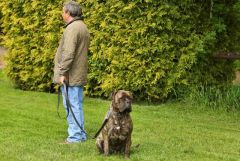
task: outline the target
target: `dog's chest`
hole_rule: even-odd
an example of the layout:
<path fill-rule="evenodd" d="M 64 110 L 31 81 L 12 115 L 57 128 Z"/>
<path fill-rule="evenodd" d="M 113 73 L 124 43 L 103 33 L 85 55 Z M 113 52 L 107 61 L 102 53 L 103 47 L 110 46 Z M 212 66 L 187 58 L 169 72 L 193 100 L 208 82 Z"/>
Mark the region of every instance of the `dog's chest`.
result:
<path fill-rule="evenodd" d="M 126 140 L 132 128 L 130 116 L 120 116 L 122 117 L 116 116 L 112 116 L 112 118 L 110 128 L 108 132 L 108 134 L 111 140 L 113 141 L 113 140 L 117 141 L 118 139 L 118 141 L 122 141 Z"/>

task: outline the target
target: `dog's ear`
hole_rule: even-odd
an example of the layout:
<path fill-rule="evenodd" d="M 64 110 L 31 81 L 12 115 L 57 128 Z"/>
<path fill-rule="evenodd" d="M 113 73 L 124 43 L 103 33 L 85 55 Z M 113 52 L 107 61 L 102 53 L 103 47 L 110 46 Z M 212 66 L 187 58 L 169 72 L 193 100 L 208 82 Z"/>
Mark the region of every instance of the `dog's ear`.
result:
<path fill-rule="evenodd" d="M 116 95 L 118 91 L 116 90 L 115 89 L 112 93 L 111 99 L 115 98 L 115 94 Z"/>
<path fill-rule="evenodd" d="M 118 91 L 116 90 L 114 90 L 111 95 L 111 99 L 113 104 L 117 103 L 115 101 L 115 97 Z"/>
<path fill-rule="evenodd" d="M 132 101 L 133 99 L 133 94 L 129 91 L 127 91 L 128 95 L 129 96 Z"/>

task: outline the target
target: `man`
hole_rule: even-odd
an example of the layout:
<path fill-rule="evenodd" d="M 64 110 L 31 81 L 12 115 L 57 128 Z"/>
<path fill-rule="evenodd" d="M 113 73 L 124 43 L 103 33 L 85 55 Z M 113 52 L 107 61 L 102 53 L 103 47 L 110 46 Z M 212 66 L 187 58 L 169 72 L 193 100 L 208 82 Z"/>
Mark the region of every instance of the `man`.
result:
<path fill-rule="evenodd" d="M 80 5 L 77 3 L 72 1 L 64 4 L 62 16 L 66 24 L 65 27 L 66 27 L 63 34 L 57 51 L 55 56 L 54 79 L 54 83 L 57 83 L 61 85 L 65 82 L 68 86 L 68 97 L 74 114 L 82 129 L 84 129 L 84 116 L 82 104 L 83 102 L 83 87 L 87 81 L 87 65 L 88 67 L 87 54 L 88 52 L 90 35 L 86 26 L 82 20 L 82 11 Z M 74 119 L 70 111 L 67 118 L 68 126 L 68 136 L 64 143 L 69 143 L 82 142 L 87 139 L 86 135 L 83 130 L 81 130 Z M 65 98 L 63 93 L 64 106 L 67 108 Z M 63 85 L 61 90 L 64 91 Z"/>

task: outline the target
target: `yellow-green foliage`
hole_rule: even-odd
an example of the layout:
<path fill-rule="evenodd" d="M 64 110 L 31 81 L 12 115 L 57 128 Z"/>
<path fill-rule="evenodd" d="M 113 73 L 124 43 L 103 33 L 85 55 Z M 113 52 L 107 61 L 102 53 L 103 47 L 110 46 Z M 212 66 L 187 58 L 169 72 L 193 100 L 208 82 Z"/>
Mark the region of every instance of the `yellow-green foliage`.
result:
<path fill-rule="evenodd" d="M 93 54 L 91 62 L 91 79 L 96 79 L 99 84 L 95 88 L 108 93 L 115 89 L 127 89 L 135 92 L 144 97 L 160 99 L 167 96 L 175 84 L 186 84 L 187 80 L 185 76 L 186 72 L 190 69 L 195 61 L 198 46 L 200 42 L 199 37 L 195 32 L 193 27 L 190 23 L 191 18 L 189 15 L 182 13 L 180 7 L 166 3 L 159 3 L 153 4 L 133 2 L 125 3 L 122 0 L 115 3 L 112 1 L 107 1 L 104 3 L 92 3 L 90 13 L 91 18 L 87 20 L 93 36 L 91 50 Z M 90 89 L 95 84 L 90 84 Z"/>
<path fill-rule="evenodd" d="M 138 98 L 163 100 L 168 97 L 178 89 L 183 86 L 188 86 L 194 83 L 203 82 L 207 84 L 212 83 L 225 82 L 230 79 L 224 79 L 227 75 L 231 75 L 232 68 L 231 63 L 221 62 L 217 62 L 209 58 L 214 51 L 223 50 L 228 50 L 228 45 L 233 49 L 237 45 L 231 42 L 227 31 L 228 27 L 224 19 L 233 6 L 229 6 L 229 10 L 222 12 L 223 18 L 221 19 L 217 12 L 225 2 L 219 3 L 215 2 L 213 7 L 210 2 L 201 1 L 197 2 L 190 0 L 181 1 L 175 0 L 166 1 L 150 0 L 79 0 L 83 7 L 85 17 L 85 21 L 91 33 L 91 43 L 89 57 L 90 68 L 89 69 L 89 82 L 86 88 L 88 96 L 108 96 L 114 89 L 124 89 L 132 91 Z M 9 48 L 7 71 L 8 75 L 20 88 L 30 90 L 49 90 L 52 75 L 53 59 L 60 35 L 63 28 L 63 23 L 61 18 L 62 0 L 15 0 L 11 1 L 5 0 L 1 0 L 0 5 L 3 17 L 2 17 L 4 37 L 4 45 Z M 232 4 L 236 3 L 236 0 L 232 0 Z"/>
<path fill-rule="evenodd" d="M 92 33 L 91 52 L 92 53 L 90 73 L 90 82 L 88 87 L 89 95 L 107 96 L 113 89 L 127 89 L 133 92 L 138 98 L 163 100 L 181 89 L 191 85 L 201 83 L 206 84 L 226 82 L 232 80 L 232 63 L 224 61 L 221 62 L 210 59 L 215 51 L 228 49 L 227 47 L 231 42 L 228 37 L 224 16 L 221 20 L 222 24 L 215 21 L 220 13 L 212 14 L 214 8 L 215 13 L 219 6 L 225 5 L 215 3 L 212 7 L 210 2 L 194 2 L 190 0 L 180 1 L 174 0 L 168 1 L 146 0 L 132 0 L 134 1 L 124 0 L 117 1 L 111 0 L 93 1 L 85 3 L 88 9 L 86 21 Z M 225 41 L 228 40 L 228 44 L 220 43 Z M 222 15 L 228 15 L 228 13 L 221 12 Z M 240 43 L 232 42 L 235 46 Z"/>
<path fill-rule="evenodd" d="M 49 89 L 51 83 L 52 71 L 54 52 L 56 49 L 60 34 L 60 27 L 62 23 L 60 14 L 61 15 L 62 5 L 60 1 L 55 1 L 43 0 L 39 1 L 35 0 L 14 0 L 12 1 L 1 1 L 0 3 L 1 11 L 3 15 L 2 21 L 3 31 L 6 34 L 3 38 L 3 42 L 8 49 L 7 61 L 7 65 L 6 70 L 8 75 L 15 83 L 19 87 L 23 89 L 30 90 L 39 90 L 43 91 Z"/>

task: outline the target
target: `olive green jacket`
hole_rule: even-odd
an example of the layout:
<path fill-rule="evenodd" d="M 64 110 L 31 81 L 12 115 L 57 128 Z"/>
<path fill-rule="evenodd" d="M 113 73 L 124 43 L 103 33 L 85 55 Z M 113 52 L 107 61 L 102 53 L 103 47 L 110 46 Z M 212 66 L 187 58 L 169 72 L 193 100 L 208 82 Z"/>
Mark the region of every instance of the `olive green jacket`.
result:
<path fill-rule="evenodd" d="M 68 80 L 68 82 L 70 86 L 83 86 L 87 83 L 87 79 L 88 63 L 87 56 L 90 40 L 90 36 L 87 28 L 83 21 L 79 19 L 74 19 L 74 20 L 70 22 L 67 24 L 59 44 L 59 46 L 55 55 L 54 66 L 54 75 L 53 82 L 55 83 L 59 83 L 59 80 L 60 76 L 65 76 Z"/>

